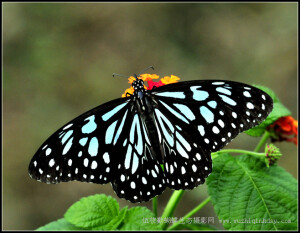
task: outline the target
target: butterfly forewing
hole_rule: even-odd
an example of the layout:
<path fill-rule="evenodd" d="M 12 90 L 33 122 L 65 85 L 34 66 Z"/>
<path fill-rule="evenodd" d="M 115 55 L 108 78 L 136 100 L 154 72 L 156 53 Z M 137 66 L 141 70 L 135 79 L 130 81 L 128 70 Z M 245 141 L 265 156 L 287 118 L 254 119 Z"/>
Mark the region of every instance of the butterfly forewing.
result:
<path fill-rule="evenodd" d="M 161 167 L 154 154 L 145 124 L 141 120 L 134 105 L 130 100 L 121 99 L 98 107 L 78 117 L 64 126 L 51 136 L 41 147 L 36 153 L 29 166 L 29 172 L 32 177 L 43 182 L 50 183 L 54 183 L 65 182 L 75 180 L 85 182 L 89 182 L 102 184 L 112 182 L 114 190 L 119 197 L 135 202 L 147 201 L 157 195 L 161 194 L 165 188 L 165 177 Z"/>
<path fill-rule="evenodd" d="M 76 118 L 62 127 L 57 131 L 41 146 L 32 159 L 29 166 L 29 174 L 34 178 L 43 182 L 50 183 L 56 183 L 74 180 L 97 183 L 107 183 L 113 179 L 116 171 L 116 166 L 119 159 L 115 156 L 111 156 L 119 150 L 113 144 L 120 140 L 113 131 L 113 127 L 117 128 L 121 126 L 125 113 L 128 112 L 131 104 L 130 99 L 118 99 L 97 107 L 87 112 Z M 116 133 L 120 133 L 118 130 Z"/>
<path fill-rule="evenodd" d="M 230 81 L 208 80 L 194 81 L 172 84 L 154 89 L 152 93 L 153 104 L 155 105 L 155 114 L 157 121 L 157 126 L 160 142 L 163 146 L 164 150 L 163 157 L 168 186 L 175 189 L 190 189 L 204 182 L 204 179 L 212 172 L 212 166 L 210 153 L 218 150 L 223 147 L 241 132 L 250 128 L 258 124 L 265 119 L 272 109 L 272 99 L 264 92 L 254 87 L 244 84 Z"/>
<path fill-rule="evenodd" d="M 158 107 L 163 109 L 162 112 L 167 112 L 171 113 L 173 118 L 180 119 L 177 126 L 190 126 L 196 129 L 197 133 L 198 144 L 210 151 L 216 151 L 220 149 L 241 132 L 251 128 L 263 121 L 272 110 L 273 104 L 271 97 L 261 90 L 252 86 L 245 84 L 231 81 L 209 80 L 203 80 L 199 81 L 191 81 L 172 84 L 155 89 L 152 93 L 153 98 Z"/>

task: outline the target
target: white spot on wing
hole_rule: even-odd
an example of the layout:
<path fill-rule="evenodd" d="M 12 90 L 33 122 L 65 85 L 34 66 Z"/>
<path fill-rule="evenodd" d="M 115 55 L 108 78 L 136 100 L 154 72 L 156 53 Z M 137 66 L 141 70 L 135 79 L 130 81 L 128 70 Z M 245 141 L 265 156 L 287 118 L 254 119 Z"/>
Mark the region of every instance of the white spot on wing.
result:
<path fill-rule="evenodd" d="M 105 152 L 103 155 L 104 162 L 107 164 L 110 163 L 110 157 L 108 153 L 109 152 Z"/>
<path fill-rule="evenodd" d="M 212 129 L 215 134 L 218 134 L 220 131 L 215 125 Z"/>
<path fill-rule="evenodd" d="M 225 126 L 223 121 L 220 119 L 219 118 L 218 123 L 223 129 L 224 127 Z"/>
<path fill-rule="evenodd" d="M 47 157 L 51 152 L 52 151 L 51 148 L 49 148 L 47 149 L 45 154 L 46 154 Z"/>
<path fill-rule="evenodd" d="M 244 91 L 243 94 L 244 96 L 249 98 L 250 96 L 251 98 L 251 94 L 247 91 Z"/>
<path fill-rule="evenodd" d="M 131 184 L 130 184 L 132 189 L 135 189 L 136 187 L 136 185 L 134 181 L 132 181 Z"/>
<path fill-rule="evenodd" d="M 139 160 L 136 154 L 137 153 L 134 153 L 133 158 L 132 169 L 131 173 L 134 174 L 135 173 L 137 169 L 139 164 Z"/>
<path fill-rule="evenodd" d="M 225 83 L 223 82 L 214 82 L 211 84 L 216 85 L 223 85 Z"/>
<path fill-rule="evenodd" d="M 69 124 L 62 129 L 65 130 L 72 126 L 74 124 L 71 123 Z"/>
<path fill-rule="evenodd" d="M 54 166 L 55 162 L 53 158 L 49 161 L 49 166 L 52 167 Z"/>
<path fill-rule="evenodd" d="M 91 165 L 91 169 L 96 169 L 97 167 L 97 162 L 95 161 L 93 161 Z"/>
<path fill-rule="evenodd" d="M 254 109 L 254 105 L 252 103 L 248 102 L 246 106 L 248 107 L 246 108 L 253 109 Z"/>

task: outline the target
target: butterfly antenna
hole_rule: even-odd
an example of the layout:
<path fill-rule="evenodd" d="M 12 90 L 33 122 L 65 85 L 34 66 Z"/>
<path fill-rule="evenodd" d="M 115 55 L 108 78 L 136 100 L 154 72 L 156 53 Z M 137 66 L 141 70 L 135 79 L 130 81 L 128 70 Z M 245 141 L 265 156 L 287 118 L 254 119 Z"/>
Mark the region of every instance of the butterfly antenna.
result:
<path fill-rule="evenodd" d="M 118 76 L 122 77 L 129 78 L 129 76 L 120 75 L 120 74 L 113 73 L 112 75 L 113 77 Z"/>
<path fill-rule="evenodd" d="M 151 68 L 152 69 L 154 70 L 154 67 L 152 66 L 150 66 L 140 72 L 138 76 L 147 70 Z"/>

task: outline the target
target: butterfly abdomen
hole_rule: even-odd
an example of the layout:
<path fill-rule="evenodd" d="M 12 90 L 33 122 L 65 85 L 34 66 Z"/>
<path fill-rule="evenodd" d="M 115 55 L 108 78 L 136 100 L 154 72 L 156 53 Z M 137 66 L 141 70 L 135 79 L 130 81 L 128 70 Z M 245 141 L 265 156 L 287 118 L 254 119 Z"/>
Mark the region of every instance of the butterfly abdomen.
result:
<path fill-rule="evenodd" d="M 159 161 L 160 165 L 161 164 L 163 163 L 162 159 L 163 149 L 159 141 L 159 135 L 157 129 L 157 125 L 156 120 L 154 114 L 154 105 L 150 102 L 152 102 L 148 94 L 146 94 L 141 91 L 138 94 L 139 98 L 136 99 L 136 103 L 138 106 L 138 112 L 140 116 L 146 130 L 149 136 L 149 139 L 151 143 L 151 147 L 152 153 L 155 159 Z"/>

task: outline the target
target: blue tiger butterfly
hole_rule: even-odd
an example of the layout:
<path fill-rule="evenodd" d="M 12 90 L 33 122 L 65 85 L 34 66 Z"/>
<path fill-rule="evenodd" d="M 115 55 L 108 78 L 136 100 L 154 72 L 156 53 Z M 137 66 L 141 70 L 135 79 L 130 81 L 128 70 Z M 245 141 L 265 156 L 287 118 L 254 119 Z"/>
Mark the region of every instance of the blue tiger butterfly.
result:
<path fill-rule="evenodd" d="M 212 171 L 211 153 L 219 150 L 240 133 L 257 125 L 265 119 L 273 108 L 273 102 L 270 96 L 263 91 L 252 86 L 238 82 L 222 80 L 202 80 L 179 82 L 147 90 L 142 79 L 138 75 L 134 75 L 135 81 L 131 84 L 135 91 L 124 98 L 116 99 L 101 105 L 86 112 L 64 125 L 45 141 L 32 158 L 29 167 L 29 173 L 32 178 L 47 183 L 52 183 L 66 182 L 74 180 L 102 184 L 111 183 L 114 190 L 119 197 L 134 202 L 144 202 L 162 193 L 166 187 L 173 189 L 192 189 L 204 183 L 205 179 Z"/>

